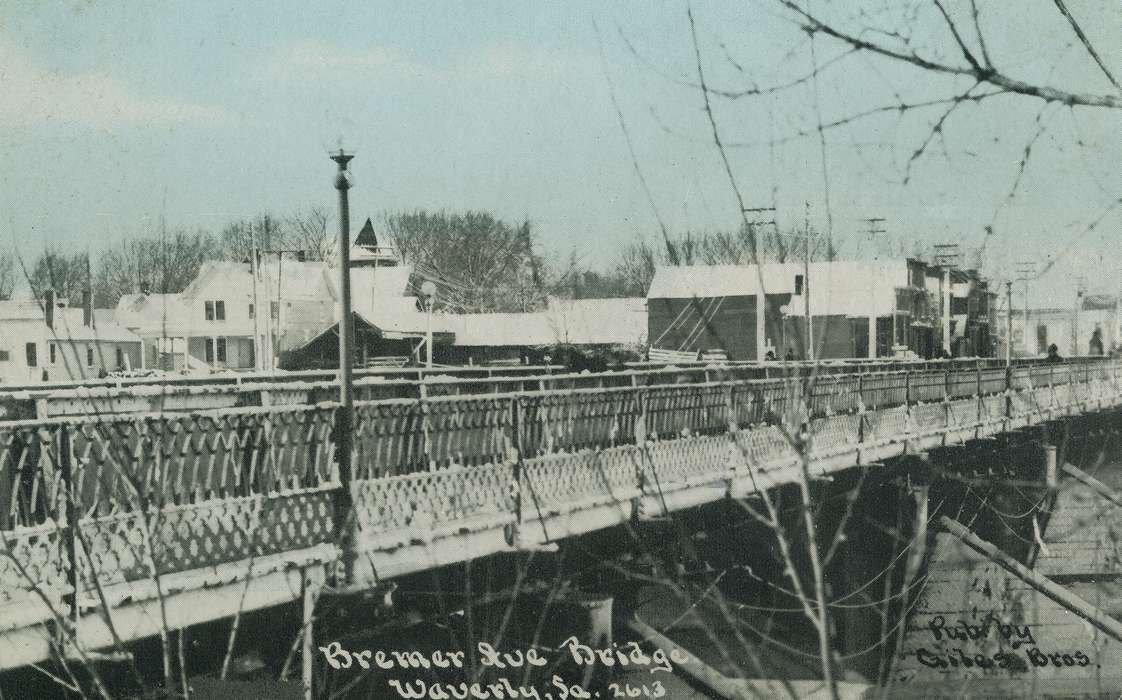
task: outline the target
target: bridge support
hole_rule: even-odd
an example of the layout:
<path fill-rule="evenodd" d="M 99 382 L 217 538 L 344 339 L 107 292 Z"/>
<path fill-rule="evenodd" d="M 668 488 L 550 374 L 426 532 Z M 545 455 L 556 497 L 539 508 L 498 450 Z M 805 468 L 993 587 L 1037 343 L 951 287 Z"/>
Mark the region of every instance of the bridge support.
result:
<path fill-rule="evenodd" d="M 1045 482 L 1049 491 L 1055 491 L 1058 485 L 1057 446 L 1050 444 L 1043 445 L 1045 461 Z"/>
<path fill-rule="evenodd" d="M 324 571 L 322 567 L 312 567 L 302 569 L 302 641 L 301 652 L 303 696 L 305 700 L 311 700 L 315 697 L 314 676 L 315 645 L 314 640 L 314 614 L 317 601 L 323 585 L 324 577 Z"/>

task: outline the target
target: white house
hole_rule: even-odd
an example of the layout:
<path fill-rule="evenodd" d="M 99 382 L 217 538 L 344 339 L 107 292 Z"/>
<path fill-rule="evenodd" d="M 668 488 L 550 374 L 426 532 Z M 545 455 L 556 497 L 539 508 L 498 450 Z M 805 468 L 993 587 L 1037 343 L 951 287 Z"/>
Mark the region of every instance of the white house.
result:
<path fill-rule="evenodd" d="M 171 370 L 191 369 L 247 369 L 273 367 L 282 354 L 302 344 L 331 321 L 335 312 L 335 293 L 326 263 L 276 259 L 261 262 L 256 281 L 248 263 L 213 261 L 204 263 L 198 276 L 183 292 L 176 294 L 136 294 L 123 296 L 117 306 L 118 321 L 144 339 L 144 364 Z"/>
<path fill-rule="evenodd" d="M 49 381 L 78 381 L 100 377 L 110 372 L 139 367 L 141 362 L 141 338 L 113 320 L 111 310 L 93 310 L 87 293 L 82 308 L 71 308 L 65 299 L 57 299 L 50 292 L 45 300 L 0 301 L 0 382 L 7 384 L 22 384 Z"/>

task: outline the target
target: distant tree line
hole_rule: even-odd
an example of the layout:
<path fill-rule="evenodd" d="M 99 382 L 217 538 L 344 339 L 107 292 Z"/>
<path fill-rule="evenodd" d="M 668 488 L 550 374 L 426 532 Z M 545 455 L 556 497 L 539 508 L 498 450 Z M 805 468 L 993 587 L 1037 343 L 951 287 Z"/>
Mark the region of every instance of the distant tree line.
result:
<path fill-rule="evenodd" d="M 773 226 L 748 226 L 736 231 L 689 232 L 657 242 L 638 240 L 624 244 L 607 264 L 593 264 L 575 254 L 552 258 L 543 253 L 531 221 L 508 223 L 484 211 L 413 211 L 389 213 L 381 218 L 378 234 L 395 247 L 403 262 L 413 267 L 412 291 L 417 294 L 426 279 L 437 284 L 436 306 L 450 312 L 516 312 L 542 309 L 550 296 L 580 298 L 644 296 L 658 265 L 747 264 L 757 260 L 778 262 L 803 260 L 806 241 L 805 231 L 779 231 Z M 250 251 L 302 251 L 306 260 L 335 261 L 335 231 L 328 229 L 331 217 L 325 210 L 316 208 L 283 216 L 267 213 L 230 222 L 216 233 L 164 227 L 120 239 L 93 253 L 49 247 L 30 260 L 0 253 L 0 298 L 10 298 L 23 280 L 37 299 L 50 289 L 76 303 L 84 289 L 91 288 L 98 308 L 114 307 L 125 294 L 180 293 L 197 275 L 202 265 L 209 260 L 250 261 Z M 811 231 L 811 253 L 815 260 L 831 259 L 836 253 L 830 242 Z"/>

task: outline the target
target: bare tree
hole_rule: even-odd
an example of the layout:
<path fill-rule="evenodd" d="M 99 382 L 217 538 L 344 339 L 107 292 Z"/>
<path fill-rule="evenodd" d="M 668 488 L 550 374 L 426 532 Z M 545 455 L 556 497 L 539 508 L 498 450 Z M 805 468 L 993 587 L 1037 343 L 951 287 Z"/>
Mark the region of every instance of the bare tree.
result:
<path fill-rule="evenodd" d="M 203 231 L 177 231 L 142 237 L 128 238 L 106 249 L 99 258 L 94 279 L 95 301 L 101 307 L 115 306 L 122 295 L 133 293 L 175 293 L 181 291 L 196 277 L 203 262 L 218 257 L 221 251 L 214 237 Z"/>
<path fill-rule="evenodd" d="M 336 256 L 336 238 L 328 229 L 329 215 L 326 209 L 319 207 L 313 207 L 303 211 L 293 213 L 285 218 L 287 244 L 291 247 L 305 252 L 306 259 L 333 263 Z"/>
<path fill-rule="evenodd" d="M 15 287 L 15 267 L 13 258 L 7 253 L 0 253 L 0 300 L 5 300 L 10 299 Z"/>
<path fill-rule="evenodd" d="M 49 290 L 54 290 L 60 297 L 77 299 L 89 286 L 89 258 L 86 252 L 68 254 L 56 248 L 47 248 L 32 264 L 27 272 L 29 285 L 35 297 L 40 298 Z"/>
<path fill-rule="evenodd" d="M 219 237 L 222 255 L 226 260 L 239 261 L 248 260 L 254 247 L 260 250 L 274 250 L 288 247 L 288 233 L 282 224 L 282 220 L 269 213 L 264 213 L 254 218 L 238 220 L 230 223 L 223 229 Z"/>
<path fill-rule="evenodd" d="M 470 211 L 462 213 L 414 211 L 391 214 L 385 217 L 385 226 L 404 261 L 412 265 L 420 277 L 434 281 L 439 287 L 438 302 L 448 308 L 461 311 L 529 311 L 544 304 L 543 261 L 534 249 L 532 225 L 528 222 L 513 226 L 486 212 Z"/>

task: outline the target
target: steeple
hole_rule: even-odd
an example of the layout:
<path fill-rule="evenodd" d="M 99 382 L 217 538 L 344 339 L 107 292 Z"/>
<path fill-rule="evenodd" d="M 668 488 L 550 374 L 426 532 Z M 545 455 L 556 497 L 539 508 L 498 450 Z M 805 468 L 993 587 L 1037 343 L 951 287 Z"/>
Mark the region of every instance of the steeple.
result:
<path fill-rule="evenodd" d="M 370 218 L 368 217 L 354 242 L 354 246 L 365 247 L 375 249 L 379 247 L 378 239 Z"/>
<path fill-rule="evenodd" d="M 370 218 L 367 218 L 358 235 L 354 240 L 351 250 L 350 258 L 352 267 L 365 267 L 396 266 L 398 261 L 393 248 L 389 246 L 380 245 L 378 238 Z"/>

